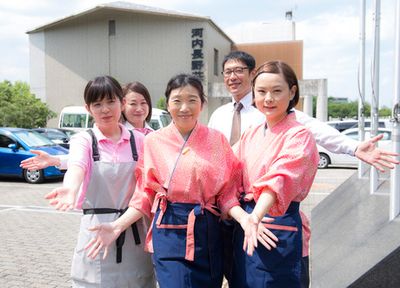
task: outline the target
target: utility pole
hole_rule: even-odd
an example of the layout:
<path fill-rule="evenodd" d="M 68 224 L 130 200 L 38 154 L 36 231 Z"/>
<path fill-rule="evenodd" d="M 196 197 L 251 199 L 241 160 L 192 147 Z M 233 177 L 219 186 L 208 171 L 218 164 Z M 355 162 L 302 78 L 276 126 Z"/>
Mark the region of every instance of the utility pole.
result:
<path fill-rule="evenodd" d="M 392 134 L 392 139 L 393 151 L 400 154 L 400 0 L 397 0 L 396 19 L 396 29 L 395 56 L 395 66 L 394 89 L 393 109 L 392 116 L 393 123 Z M 395 168 L 391 172 L 390 207 L 390 220 L 392 220 L 399 215 L 400 211 L 400 169 L 399 165 L 395 165 Z M 399 160 L 400 157 L 396 158 Z"/>
<path fill-rule="evenodd" d="M 359 140 L 362 143 L 365 139 L 365 105 L 365 24 L 366 4 L 366 0 L 360 0 L 360 13 L 361 11 L 360 20 L 360 55 L 359 78 L 359 90 L 358 113 Z M 367 164 L 360 160 L 358 162 L 358 178 L 361 179 L 365 173 L 367 169 Z"/>
<path fill-rule="evenodd" d="M 380 0 L 374 0 L 374 11 L 375 9 L 374 18 L 374 46 L 373 69 L 372 90 L 371 113 L 371 137 L 377 136 L 378 132 L 378 122 L 379 100 L 379 67 L 380 63 L 379 59 L 380 55 L 380 8 L 381 4 Z M 370 193 L 372 194 L 377 191 L 378 185 L 378 171 L 373 165 L 370 169 Z"/>

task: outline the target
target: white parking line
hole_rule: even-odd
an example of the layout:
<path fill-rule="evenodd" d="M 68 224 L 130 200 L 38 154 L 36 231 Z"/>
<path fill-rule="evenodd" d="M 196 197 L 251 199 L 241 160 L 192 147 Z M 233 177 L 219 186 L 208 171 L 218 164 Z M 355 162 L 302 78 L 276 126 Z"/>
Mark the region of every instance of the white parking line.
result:
<path fill-rule="evenodd" d="M 29 185 L 35 185 L 35 184 L 19 183 L 3 183 L 5 182 L 1 183 L 1 187 L 23 188 L 32 187 Z M 46 188 L 53 189 L 57 186 L 52 185 L 40 184 L 36 184 L 38 189 L 39 191 L 42 188 Z"/>
<path fill-rule="evenodd" d="M 10 205 L 0 205 L 0 213 L 3 212 L 12 210 L 27 211 L 32 212 L 51 213 L 71 214 L 77 215 L 81 215 L 83 211 L 78 210 L 64 211 L 60 211 L 56 210 L 53 208 L 42 206 L 28 206 Z"/>

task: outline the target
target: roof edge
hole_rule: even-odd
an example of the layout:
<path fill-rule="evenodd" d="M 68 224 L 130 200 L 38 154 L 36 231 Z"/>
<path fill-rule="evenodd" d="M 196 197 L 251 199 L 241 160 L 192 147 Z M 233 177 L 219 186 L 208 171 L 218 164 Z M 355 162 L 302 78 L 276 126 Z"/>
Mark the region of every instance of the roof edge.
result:
<path fill-rule="evenodd" d="M 149 6 L 135 4 L 133 5 L 127 2 L 111 2 L 97 5 L 94 7 L 62 18 L 40 26 L 26 32 L 26 34 L 30 34 L 40 32 L 63 23 L 100 10 L 105 9 L 130 12 L 135 12 L 150 15 L 171 16 L 177 18 L 181 18 L 195 20 L 207 21 L 232 43 L 234 42 L 210 17 L 206 16 L 201 16 L 182 12 L 163 9 L 161 9 Z"/>

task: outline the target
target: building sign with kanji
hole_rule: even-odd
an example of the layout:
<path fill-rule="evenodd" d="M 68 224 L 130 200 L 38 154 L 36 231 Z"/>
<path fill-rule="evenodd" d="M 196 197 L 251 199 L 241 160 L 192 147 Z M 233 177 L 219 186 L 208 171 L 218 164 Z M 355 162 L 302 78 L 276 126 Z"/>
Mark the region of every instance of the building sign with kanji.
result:
<path fill-rule="evenodd" d="M 192 48 L 191 67 L 192 74 L 198 76 L 203 82 L 204 78 L 204 74 L 203 69 L 204 64 L 203 43 L 203 28 L 195 28 L 190 32 L 192 32 L 191 39 L 192 44 L 191 45 Z"/>

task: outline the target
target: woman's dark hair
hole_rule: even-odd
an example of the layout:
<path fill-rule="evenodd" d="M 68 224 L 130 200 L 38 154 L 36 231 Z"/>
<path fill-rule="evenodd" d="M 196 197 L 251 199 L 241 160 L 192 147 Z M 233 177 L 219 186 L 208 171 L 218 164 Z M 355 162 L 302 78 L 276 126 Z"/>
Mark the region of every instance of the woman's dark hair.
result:
<path fill-rule="evenodd" d="M 255 60 L 253 56 L 243 51 L 233 51 L 224 57 L 222 64 L 222 69 L 224 70 L 225 63 L 230 60 L 240 61 L 244 63 L 248 68 L 249 72 L 253 71 L 255 68 Z"/>
<path fill-rule="evenodd" d="M 170 79 L 167 85 L 166 92 L 165 90 L 166 102 L 168 103 L 171 91 L 178 88 L 184 87 L 188 85 L 194 87 L 199 93 L 200 98 L 203 105 L 206 101 L 206 97 L 204 93 L 203 86 L 201 80 L 197 77 L 193 75 L 187 74 L 178 74 Z"/>
<path fill-rule="evenodd" d="M 131 92 L 135 92 L 142 95 L 144 98 L 149 108 L 149 112 L 145 120 L 147 122 L 151 121 L 152 109 L 152 105 L 151 98 L 150 94 L 148 90 L 142 83 L 135 81 L 124 85 L 123 89 L 123 93 L 124 97 Z M 124 117 L 125 119 L 125 115 L 123 115 Z"/>
<path fill-rule="evenodd" d="M 284 62 L 280 61 L 268 61 L 263 64 L 256 70 L 255 75 L 252 82 L 253 94 L 254 99 L 254 89 L 256 80 L 258 76 L 264 73 L 281 74 L 291 90 L 293 86 L 296 86 L 296 90 L 295 94 L 293 98 L 289 103 L 289 105 L 286 111 L 288 112 L 298 104 L 299 98 L 299 88 L 297 76 L 293 70 L 289 65 Z"/>
<path fill-rule="evenodd" d="M 118 98 L 122 103 L 123 96 L 122 89 L 120 85 L 117 80 L 110 76 L 100 76 L 96 77 L 88 82 L 85 88 L 84 93 L 84 101 L 88 106 L 94 102 L 101 101 L 105 98 L 111 99 Z"/>

